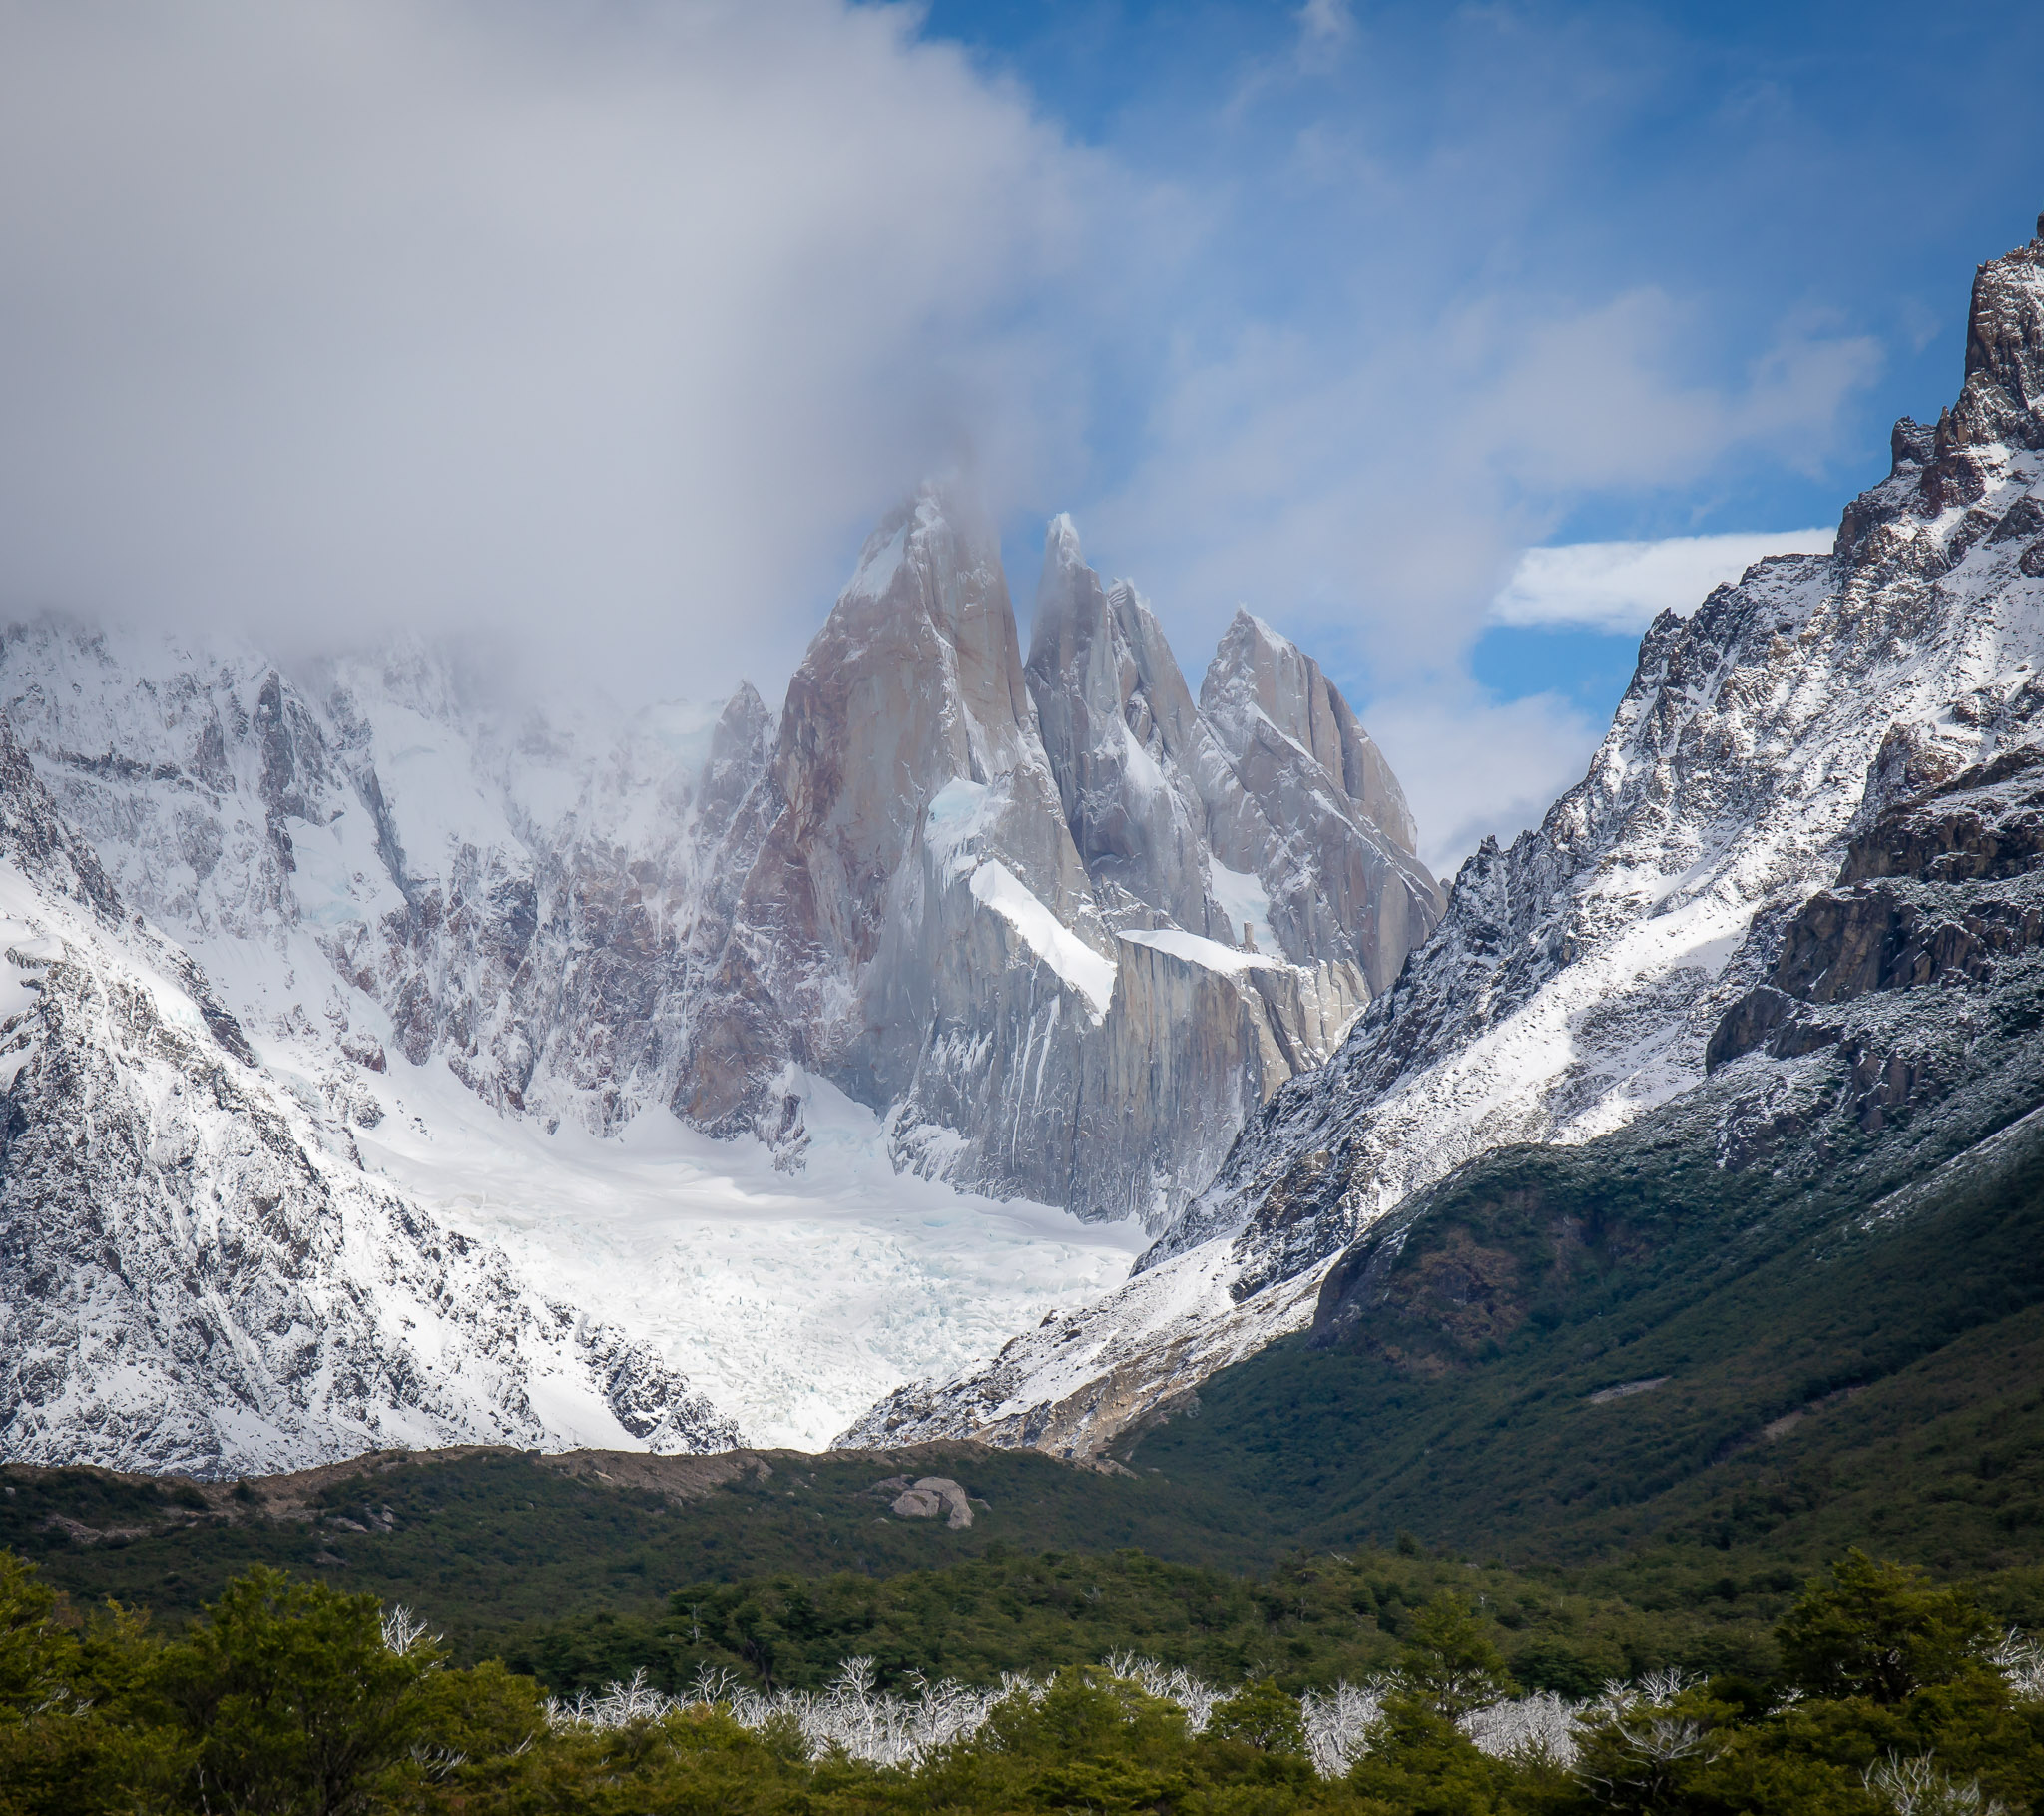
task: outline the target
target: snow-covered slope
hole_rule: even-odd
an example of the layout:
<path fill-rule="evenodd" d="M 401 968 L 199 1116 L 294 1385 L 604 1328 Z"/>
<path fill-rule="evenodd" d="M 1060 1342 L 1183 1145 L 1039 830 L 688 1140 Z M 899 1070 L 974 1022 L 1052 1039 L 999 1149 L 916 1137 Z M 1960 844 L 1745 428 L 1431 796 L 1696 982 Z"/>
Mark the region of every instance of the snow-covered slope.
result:
<path fill-rule="evenodd" d="M 88 848 L 65 828 L 20 748 L 0 724 L 0 1029 L 8 1103 L 0 1144 L 0 1451 L 17 1458 L 232 1473 L 290 1466 L 378 1445 L 476 1441 L 706 1450 L 736 1441 L 736 1427 L 646 1345 L 538 1287 L 498 1250 L 450 1228 L 361 1168 L 346 1121 L 353 1106 L 298 1099 L 266 1072 L 195 963 L 125 907 Z"/>
<path fill-rule="evenodd" d="M 686 993 L 686 936 L 714 847 L 763 762 L 769 717 L 748 689 L 718 714 L 679 706 L 643 713 L 618 733 L 571 719 L 486 712 L 469 702 L 446 666 L 421 649 L 397 649 L 381 660 L 309 665 L 293 679 L 246 645 L 193 645 L 46 623 L 10 629 L 0 656 L 0 704 L 65 816 L 93 846 L 127 898 L 200 958 L 240 1013 L 275 1038 L 379 1069 L 393 1052 L 416 1066 L 438 1055 L 485 1103 L 606 1129 L 673 1088 L 673 1026 Z"/>
<path fill-rule="evenodd" d="M 1363 1015 L 1330 1065 L 1281 1088 L 1246 1133 L 1217 1178 L 1145 1257 L 1130 1285 L 1059 1327 L 1018 1339 L 989 1367 L 897 1392 L 852 1429 L 852 1440 L 980 1433 L 1001 1440 L 1089 1450 L 1235 1356 L 1306 1321 L 1324 1263 L 1405 1195 L 1483 1149 L 1508 1141 L 1583 1141 L 1698 1084 L 1714 1029 L 1774 965 L 1783 930 L 1808 895 L 1837 876 L 1850 834 L 1884 809 L 2037 734 L 2044 704 L 2044 227 L 2038 240 L 1981 268 L 1973 294 L 1963 395 L 1934 428 L 1898 424 L 1890 477 L 1846 507 L 1833 554 L 1765 560 L 1686 619 L 1665 613 L 1644 639 L 1637 673 L 1587 776 L 1507 850 L 1488 844 L 1462 868 L 1440 926 Z"/>
<path fill-rule="evenodd" d="M 748 1442 L 818 1450 L 877 1396 L 904 1379 L 954 1370 L 990 1353 L 1009 1333 L 1119 1285 L 1145 1241 L 1139 1224 L 1082 1222 L 1067 1212 L 1020 1199 L 998 1202 L 895 1171 L 880 1121 L 820 1080 L 803 1081 L 801 1115 L 809 1139 L 807 1165 L 790 1172 L 762 1143 L 716 1140 L 656 1108 L 610 1137 L 565 1125 L 552 1135 L 528 1119 L 475 1116 L 468 1093 L 444 1069 L 369 1081 L 391 1107 L 376 1129 L 355 1134 L 366 1166 L 458 1228 L 501 1249 L 524 1274 L 635 1334 L 739 1424 Z"/>
<path fill-rule="evenodd" d="M 633 716 L 492 704 L 425 648 L 282 666 L 246 644 L 133 636 L 48 620 L 0 637 L 0 711 L 16 736 L 0 798 L 78 867 L 61 901 L 20 866 L 2 878 L 20 952 L 56 955 L 19 1002 L 22 1063 L 11 1062 L 1 1306 L 14 1373 L 0 1452 L 218 1470 L 295 1465 L 367 1444 L 494 1436 L 528 1444 L 819 1443 L 903 1376 L 954 1371 L 1051 1310 L 1117 1285 L 1141 1242 L 1128 1211 L 1161 1226 L 1277 1085 L 1329 1053 L 1390 949 L 1335 935 L 1319 878 L 1356 875 L 1361 851 L 1429 917 L 1433 884 L 1344 788 L 1345 745 L 1313 783 L 1310 825 L 1259 806 L 1187 693 L 1148 610 L 1116 591 L 1199 753 L 1197 788 L 1129 696 L 1089 701 L 1089 735 L 1112 738 L 1141 781 L 1189 803 L 1171 899 L 1109 882 L 1081 859 L 1039 714 L 1055 683 L 1024 672 L 997 555 L 968 512 L 931 489 L 881 529 L 775 718 L 749 686 L 719 708 L 666 707 Z M 1062 575 L 1106 597 L 1061 526 Z"/>

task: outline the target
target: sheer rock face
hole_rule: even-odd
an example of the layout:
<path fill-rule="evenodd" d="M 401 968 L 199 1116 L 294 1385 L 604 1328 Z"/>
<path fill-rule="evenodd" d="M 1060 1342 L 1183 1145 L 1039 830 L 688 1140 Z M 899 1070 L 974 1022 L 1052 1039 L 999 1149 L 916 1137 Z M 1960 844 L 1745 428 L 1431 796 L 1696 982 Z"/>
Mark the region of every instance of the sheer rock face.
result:
<path fill-rule="evenodd" d="M 1295 965 L 1339 967 L 1357 1003 L 1393 978 L 1406 953 L 1439 916 L 1438 888 L 1413 854 L 1416 832 L 1396 779 L 1340 694 L 1309 658 L 1248 613 L 1238 612 L 1208 670 L 1197 706 L 1148 603 L 1126 582 L 1105 589 L 1083 560 L 1069 520 L 1058 519 L 1048 539 L 1028 673 L 1048 755 L 1075 841 L 1107 913 L 1139 903 L 1187 930 L 1236 946 L 1244 940 L 1228 877 L 1247 879 L 1275 952 Z"/>
<path fill-rule="evenodd" d="M 1155 618 L 1131 587 L 1103 588 L 1065 519 L 1052 523 L 1030 657 L 1024 668 L 992 531 L 949 495 L 930 487 L 870 537 L 858 569 L 790 686 L 773 766 L 751 809 L 766 826 L 694 1024 L 680 1111 L 722 1133 L 751 1128 L 795 1154 L 803 1142 L 787 1068 L 817 1071 L 885 1114 L 902 1163 L 999 1195 L 1023 1194 L 1099 1217 L 1140 1216 L 1159 1227 L 1219 1162 L 1247 1115 L 1284 1079 L 1321 1060 L 1369 991 L 1363 963 L 1297 861 L 1300 841 L 1328 835 L 1269 819 L 1191 694 Z M 1407 855 L 1401 875 L 1431 899 L 1431 881 Z M 1244 951 L 1261 923 L 1273 951 Z M 1324 709 L 1353 717 L 1323 681 Z M 1266 875 L 1291 890 L 1280 914 Z M 1351 845 L 1378 835 L 1343 820 Z"/>
<path fill-rule="evenodd" d="M 1834 987 L 1860 993 L 1913 985 L 1921 972 L 1972 985 L 2034 952 L 2026 808 L 2003 796 L 1912 808 L 1966 771 L 2037 743 L 2044 708 L 2044 237 L 1982 268 L 1974 289 L 1963 395 L 1934 430 L 1898 424 L 1889 476 L 1845 507 L 1834 554 L 1764 560 L 1685 619 L 1665 613 L 1645 635 L 1635 676 L 1586 777 L 1506 849 L 1488 841 L 1459 873 L 1440 924 L 1360 1017 L 1329 1066 L 1281 1086 L 1251 1122 L 1220 1174 L 1143 1258 L 1130 1284 L 1052 1333 L 1029 1333 L 983 1369 L 895 1394 L 847 1436 L 982 1436 L 1085 1452 L 1186 1394 L 1203 1374 L 1307 1321 L 1327 1261 L 1415 1190 L 1490 1147 L 1517 1141 L 1583 1141 L 1702 1085 L 1708 1055 L 1788 1066 L 1820 1035 L 1826 967 L 1844 965 Z M 1908 854 L 1949 843 L 1942 864 L 2026 867 L 1960 912 L 1931 899 Z"/>
<path fill-rule="evenodd" d="M 1288 952 L 1356 965 L 1373 995 L 1389 987 L 1408 953 L 1440 918 L 1439 891 L 1413 855 L 1417 834 L 1397 780 L 1339 693 L 1310 659 L 1250 614 L 1238 611 L 1203 681 L 1200 701 L 1267 833 L 1233 847 L 1272 887 L 1272 922 Z"/>
<path fill-rule="evenodd" d="M 1208 813 L 1198 787 L 1204 772 L 1211 788 L 1234 782 L 1152 613 L 1131 587 L 1104 589 L 1097 573 L 1085 566 L 1071 521 L 1061 517 L 1050 527 L 1026 678 L 1064 818 L 1092 884 L 1111 912 L 1149 908 L 1172 924 L 1233 943 L 1241 936 L 1208 892 Z"/>
<path fill-rule="evenodd" d="M 790 1062 L 832 1077 L 863 1102 L 888 1105 L 910 1086 L 954 943 L 977 917 L 967 875 L 953 875 L 942 830 L 951 809 L 969 815 L 977 856 L 1003 865 L 1025 892 L 1099 954 L 1110 946 L 1058 807 L 1024 681 L 1014 622 L 992 532 L 928 490 L 874 532 L 846 589 L 789 685 L 764 813 L 772 814 L 738 896 L 730 941 L 694 1040 L 684 1113 L 719 1131 L 759 1126 L 778 1068 Z M 1007 962 L 1028 947 L 989 928 L 993 938 L 972 968 L 973 1000 L 950 1005 L 974 1025 L 1001 1017 Z M 770 1032 L 764 1051 L 744 1041 L 744 1068 L 717 1064 L 733 1023 Z M 929 849 L 929 812 L 940 795 L 938 851 Z"/>
<path fill-rule="evenodd" d="M 1836 882 L 1810 896 L 1787 925 L 1766 980 L 1731 1005 L 1708 1043 L 1707 1067 L 1714 1072 L 1758 1048 L 1780 1061 L 1848 1043 L 1854 1036 L 1854 1017 L 1832 1013 L 1869 995 L 1926 989 L 1985 995 L 2044 947 L 2044 744 L 2015 748 L 1877 816 L 1852 839 Z M 1875 1130 L 1903 1107 L 1885 1090 L 1862 1106 L 1862 1126 Z"/>
<path fill-rule="evenodd" d="M 1418 837 L 1401 789 L 1379 752 L 1336 689 L 1310 658 L 1246 611 L 1238 610 L 1203 683 L 1201 703 L 1238 759 L 1256 743 L 1271 750 L 1273 735 L 1308 757 L 1340 785 L 1342 805 L 1409 857 Z"/>

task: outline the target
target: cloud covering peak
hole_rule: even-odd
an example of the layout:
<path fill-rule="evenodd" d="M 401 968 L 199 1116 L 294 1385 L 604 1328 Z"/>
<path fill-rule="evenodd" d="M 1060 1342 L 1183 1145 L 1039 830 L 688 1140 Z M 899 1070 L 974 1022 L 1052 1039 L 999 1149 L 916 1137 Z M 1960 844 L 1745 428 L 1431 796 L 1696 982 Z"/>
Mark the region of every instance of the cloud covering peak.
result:
<path fill-rule="evenodd" d="M 55 607 L 179 622 L 227 617 L 260 628 L 410 625 L 514 635 L 562 650 L 582 638 L 708 673 L 799 643 L 811 598 L 828 593 L 847 536 L 929 466 L 967 454 L 1001 487 L 1072 446 L 1068 370 L 1031 310 L 1083 260 L 1088 224 L 1118 179 L 952 47 L 920 41 L 909 12 L 809 0 L 656 8 L 358 0 L 346 5 L 0 0 L 0 609 Z"/>

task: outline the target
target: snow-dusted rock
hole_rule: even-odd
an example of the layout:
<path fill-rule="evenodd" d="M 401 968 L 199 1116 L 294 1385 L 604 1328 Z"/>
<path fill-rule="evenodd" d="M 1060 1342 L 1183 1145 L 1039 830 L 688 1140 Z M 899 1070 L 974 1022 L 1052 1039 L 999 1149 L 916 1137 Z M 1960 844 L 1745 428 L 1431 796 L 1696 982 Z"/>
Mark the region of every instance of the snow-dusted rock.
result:
<path fill-rule="evenodd" d="M 2044 239 L 1981 270 L 1964 399 L 1933 437 L 1901 423 L 1890 477 L 1846 508 L 1835 554 L 1765 560 L 1685 620 L 1666 613 L 1647 634 L 1634 680 L 1587 777 L 1506 851 L 1489 844 L 1463 868 L 1441 926 L 1393 989 L 1370 1007 L 1334 1066 L 1308 1086 L 1279 1096 L 1172 1240 L 1237 1227 L 1243 1293 L 1318 1260 L 1405 1194 L 1480 1150 L 1507 1140 L 1589 1138 L 1696 1084 L 1719 1019 L 1772 962 L 1783 926 L 1809 894 L 1836 876 L 1852 831 L 1892 804 L 2030 737 L 2044 703 L 2044 585 L 2023 570 L 2024 525 L 2044 497 L 2044 416 L 2012 412 L 2011 396 L 2044 398 Z M 2027 308 L 2030 336 L 2002 333 L 2009 371 L 1982 362 L 1982 301 L 2000 324 Z M 1997 424 L 2010 439 L 1982 440 L 1981 422 Z"/>
<path fill-rule="evenodd" d="M 379 660 L 311 665 L 294 681 L 248 647 L 202 647 L 45 623 L 11 629 L 0 652 L 0 702 L 65 816 L 95 848 L 127 899 L 201 959 L 248 1021 L 283 1039 L 334 1043 L 344 1054 L 443 1060 L 486 1103 L 609 1128 L 672 1088 L 696 899 L 713 853 L 764 760 L 764 709 L 748 689 L 719 719 L 690 708 L 655 709 L 616 731 L 485 711 L 468 700 L 444 664 L 415 648 Z"/>
<path fill-rule="evenodd" d="M 790 683 L 771 770 L 762 783 L 764 839 L 739 889 L 729 937 L 694 1026 L 683 1109 L 704 1126 L 777 1135 L 774 1081 L 789 1062 L 833 1078 L 862 1101 L 884 1106 L 909 1092 L 934 1019 L 949 1012 L 977 1033 L 1026 1010 L 1032 986 L 1052 1005 L 1074 993 L 1076 1014 L 1100 1014 L 1086 987 L 1112 972 L 1111 938 L 1093 910 L 1086 875 L 1065 828 L 1037 734 L 994 535 L 956 502 L 927 489 L 872 533 L 858 568 Z"/>
<path fill-rule="evenodd" d="M 1025 671 L 993 531 L 961 496 L 929 486 L 880 526 L 773 716 L 750 685 L 717 710 L 659 707 L 626 721 L 489 704 L 421 647 L 282 668 L 250 647 L 130 637 L 51 622 L 13 627 L 0 645 L 0 701 L 53 795 L 130 899 L 218 976 L 236 1012 L 269 1039 L 373 1069 L 443 1063 L 489 1106 L 610 1133 L 656 1105 L 720 1135 L 758 1134 L 794 1167 L 803 1153 L 798 1072 L 825 1078 L 888 1119 L 902 1163 L 980 1190 L 1161 1224 L 1212 1171 L 1247 1114 L 1299 1067 L 1315 1064 L 1431 912 L 1431 883 L 1402 850 L 1403 808 L 1346 706 L 1302 657 L 1268 640 L 1216 664 L 1269 705 L 1235 711 L 1240 760 L 1195 704 L 1154 618 L 1130 588 L 1102 589 L 1063 519 L 1053 526 L 1032 665 Z M 1121 933 L 1175 929 L 1233 953 L 1250 941 L 1299 976 L 1194 964 L 1167 1016 L 1148 973 L 1118 1008 Z M 1331 769 L 1273 728 L 1279 719 L 1316 744 Z"/>
<path fill-rule="evenodd" d="M 549 1297 L 489 1246 L 456 1233 L 360 1170 L 345 1104 L 302 1103 L 264 1071 L 197 965 L 125 906 L 87 847 L 64 824 L 21 749 L 0 723 L 0 1455 L 44 1463 L 79 1461 L 216 1475 L 293 1468 L 378 1445 L 483 1441 L 558 1446 L 605 1441 L 674 1450 L 728 1447 L 738 1431 L 644 1344 Z"/>
<path fill-rule="evenodd" d="M 1417 833 L 1397 780 L 1338 691 L 1309 657 L 1247 612 L 1237 611 L 1202 684 L 1201 707 L 1231 761 L 1233 778 L 1259 813 L 1237 816 L 1217 799 L 1215 816 L 1234 831 L 1233 839 L 1217 827 L 1215 844 L 1231 867 L 1256 874 L 1267 892 L 1269 920 L 1287 955 L 1356 967 L 1372 995 L 1390 986 L 1405 958 L 1440 918 L 1439 891 L 1414 856 Z"/>
<path fill-rule="evenodd" d="M 1482 1150 L 1512 1141 L 1580 1141 L 1617 1128 L 1702 1082 L 1714 1035 L 1739 1006 L 1719 1053 L 1748 1049 L 1780 1026 L 1755 1000 L 1807 898 L 1838 876 L 1852 836 L 1901 803 L 2036 737 L 2044 722 L 2044 221 L 2038 240 L 1982 267 L 1974 289 L 1963 395 L 1933 430 L 1898 424 L 1890 476 L 1845 507 L 1834 554 L 1764 560 L 1685 619 L 1665 613 L 1645 636 L 1635 677 L 1586 778 L 1506 850 L 1489 842 L 1461 869 L 1439 927 L 1360 1017 L 1331 1065 L 1282 1085 L 1246 1131 L 1219 1175 L 1143 1258 L 1128 1286 L 1048 1330 L 1020 1337 L 983 1369 L 901 1390 L 853 1429 L 851 1441 L 973 1435 L 1090 1451 L 1226 1362 L 1306 1322 L 1327 1261 L 1410 1193 Z M 1308 720 L 1257 708 L 1304 749 L 1333 749 L 1299 730 Z M 1227 699 L 1214 697 L 1209 715 L 1230 723 Z"/>

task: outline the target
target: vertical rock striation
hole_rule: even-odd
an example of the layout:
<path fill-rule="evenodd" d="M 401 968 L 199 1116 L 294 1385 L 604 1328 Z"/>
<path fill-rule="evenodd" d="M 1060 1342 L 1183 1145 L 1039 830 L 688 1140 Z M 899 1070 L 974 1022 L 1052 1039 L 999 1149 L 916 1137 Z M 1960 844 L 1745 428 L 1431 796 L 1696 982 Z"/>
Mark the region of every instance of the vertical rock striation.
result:
<path fill-rule="evenodd" d="M 1416 830 L 1397 780 L 1347 704 L 1311 659 L 1246 612 L 1238 611 L 1202 683 L 1201 706 L 1231 761 L 1232 774 L 1257 812 L 1253 818 L 1224 812 L 1220 824 L 1237 832 L 1216 842 L 1266 883 L 1272 923 L 1288 954 L 1354 967 L 1374 996 L 1390 986 L 1405 958 L 1440 917 L 1439 891 L 1415 858 Z"/>
<path fill-rule="evenodd" d="M 1223 649 L 1209 683 L 1248 702 L 1232 722 L 1240 757 L 1192 696 L 1153 613 L 1130 586 L 1103 587 L 1066 518 L 1051 524 L 1030 655 L 1023 665 L 993 529 L 949 491 L 929 486 L 869 538 L 857 570 L 790 684 L 773 762 L 749 810 L 766 827 L 695 1015 L 677 1110 L 721 1134 L 751 1129 L 794 1154 L 802 1143 L 794 1069 L 818 1073 L 886 1115 L 900 1161 L 965 1186 L 1162 1224 L 1219 1162 L 1248 1115 L 1282 1081 L 1324 1060 L 1340 1030 L 1438 911 L 1395 783 L 1335 689 L 1281 639 Z M 1278 713 L 1298 721 L 1333 767 L 1259 716 L 1259 680 Z"/>

